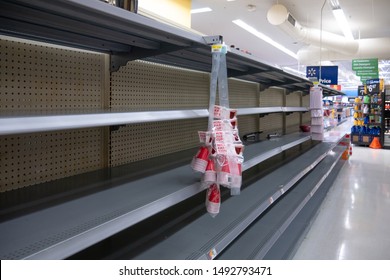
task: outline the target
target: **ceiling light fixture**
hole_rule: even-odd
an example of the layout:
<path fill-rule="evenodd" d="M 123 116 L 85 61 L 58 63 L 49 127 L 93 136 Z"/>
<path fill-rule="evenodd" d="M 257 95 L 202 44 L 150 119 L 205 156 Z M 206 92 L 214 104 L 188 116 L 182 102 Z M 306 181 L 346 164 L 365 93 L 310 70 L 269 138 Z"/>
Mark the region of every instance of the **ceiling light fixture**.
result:
<path fill-rule="evenodd" d="M 232 22 L 250 33 L 260 39 L 275 47 L 285 53 L 297 60 L 298 58 L 297 54 L 296 54 L 290 50 L 278 43 L 266 35 L 258 31 L 253 27 L 249 25 L 241 20 L 237 19 L 238 20 L 233 20 Z"/>
<path fill-rule="evenodd" d="M 354 38 L 344 12 L 341 7 L 338 0 L 328 0 L 328 2 L 332 9 L 333 14 L 335 18 L 345 37 L 350 40 L 354 40 Z"/>
<path fill-rule="evenodd" d="M 211 12 L 212 10 L 212 9 L 208 7 L 204 7 L 204 8 L 193 9 L 189 12 L 192 14 L 203 13 L 207 12 Z"/>

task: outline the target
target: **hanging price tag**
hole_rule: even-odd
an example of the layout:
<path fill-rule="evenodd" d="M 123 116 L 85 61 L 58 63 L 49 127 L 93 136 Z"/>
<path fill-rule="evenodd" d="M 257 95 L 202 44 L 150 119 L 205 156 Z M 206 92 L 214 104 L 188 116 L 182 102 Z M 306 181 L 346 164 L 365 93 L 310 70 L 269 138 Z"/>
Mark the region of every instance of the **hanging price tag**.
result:
<path fill-rule="evenodd" d="M 198 131 L 198 134 L 200 143 L 205 143 L 206 141 L 206 132 L 202 131 Z"/>
<path fill-rule="evenodd" d="M 222 120 L 216 120 L 214 121 L 213 122 L 213 126 L 216 132 L 217 131 L 223 131 L 224 129 L 224 124 Z"/>
<path fill-rule="evenodd" d="M 221 44 L 215 44 L 217 45 L 212 45 L 212 52 L 222 52 L 223 48 L 223 45 Z"/>
<path fill-rule="evenodd" d="M 216 150 L 218 154 L 226 155 L 227 153 L 227 148 L 225 144 L 226 143 L 216 143 Z"/>

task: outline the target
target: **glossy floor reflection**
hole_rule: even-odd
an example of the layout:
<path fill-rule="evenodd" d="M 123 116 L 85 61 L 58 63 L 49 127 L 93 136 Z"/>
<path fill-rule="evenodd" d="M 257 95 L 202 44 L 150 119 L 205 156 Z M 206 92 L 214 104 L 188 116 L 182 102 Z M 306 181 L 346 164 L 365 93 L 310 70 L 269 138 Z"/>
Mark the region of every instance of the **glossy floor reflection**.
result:
<path fill-rule="evenodd" d="M 360 259 L 369 260 L 390 259 L 390 150 L 379 150 L 354 146 L 353 154 L 343 167 L 340 172 L 322 205 L 316 218 L 301 245 L 295 255 L 293 259 L 311 259 L 324 260 L 344 259 L 353 260 Z"/>

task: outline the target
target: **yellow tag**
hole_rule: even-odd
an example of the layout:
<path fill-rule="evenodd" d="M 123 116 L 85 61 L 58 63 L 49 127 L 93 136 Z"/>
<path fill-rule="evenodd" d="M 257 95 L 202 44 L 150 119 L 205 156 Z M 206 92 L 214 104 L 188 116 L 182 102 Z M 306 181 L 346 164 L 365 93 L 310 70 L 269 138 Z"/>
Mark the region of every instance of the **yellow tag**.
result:
<path fill-rule="evenodd" d="M 219 45 L 212 45 L 212 52 L 222 52 L 223 45 L 221 44 L 217 44 Z"/>

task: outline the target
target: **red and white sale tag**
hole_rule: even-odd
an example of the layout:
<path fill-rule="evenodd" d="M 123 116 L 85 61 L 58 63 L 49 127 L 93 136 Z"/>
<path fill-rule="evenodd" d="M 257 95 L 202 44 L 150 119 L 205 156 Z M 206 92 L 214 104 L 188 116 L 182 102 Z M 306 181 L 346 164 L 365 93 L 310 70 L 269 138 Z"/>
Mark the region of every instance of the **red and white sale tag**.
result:
<path fill-rule="evenodd" d="M 215 134 L 215 141 L 218 142 L 225 142 L 225 133 L 222 131 L 217 131 Z"/>
<path fill-rule="evenodd" d="M 214 108 L 214 118 L 219 119 L 223 118 L 222 117 L 222 112 L 223 110 L 221 106 L 215 105 Z"/>
<path fill-rule="evenodd" d="M 221 154 L 226 155 L 227 153 L 227 148 L 225 144 L 226 143 L 216 143 L 216 149 L 218 154 Z"/>
<path fill-rule="evenodd" d="M 198 134 L 200 143 L 205 143 L 206 141 L 206 132 L 202 131 L 198 131 Z"/>
<path fill-rule="evenodd" d="M 215 129 L 215 131 L 223 131 L 224 125 L 222 120 L 214 120 L 213 123 L 213 125 Z"/>

